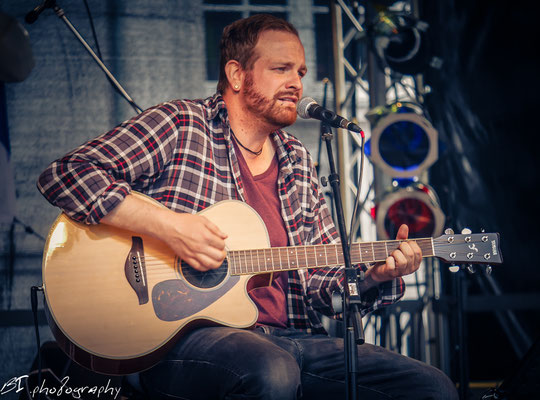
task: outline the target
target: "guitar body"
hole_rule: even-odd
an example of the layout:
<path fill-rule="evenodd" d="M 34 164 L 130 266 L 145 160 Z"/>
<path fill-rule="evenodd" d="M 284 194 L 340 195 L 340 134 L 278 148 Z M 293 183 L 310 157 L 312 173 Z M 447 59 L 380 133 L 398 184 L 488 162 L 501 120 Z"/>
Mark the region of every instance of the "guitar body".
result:
<path fill-rule="evenodd" d="M 157 362 L 174 344 L 178 338 L 191 328 L 202 325 L 224 325 L 241 328 L 249 327 L 255 324 L 258 314 L 256 307 L 247 294 L 249 275 L 230 276 L 226 262 L 214 275 L 197 275 L 197 271 L 181 263 L 166 245 L 155 239 L 105 225 L 86 225 L 76 222 L 61 213 L 52 227 L 46 243 L 43 262 L 43 279 L 48 320 L 56 339 L 65 352 L 78 363 L 97 372 L 109 374 L 128 374 L 148 368 Z M 224 201 L 201 212 L 229 236 L 226 242 L 228 250 L 270 247 L 265 225 L 256 212 L 244 203 L 237 201 Z M 150 202 L 155 200 L 134 193 Z"/>

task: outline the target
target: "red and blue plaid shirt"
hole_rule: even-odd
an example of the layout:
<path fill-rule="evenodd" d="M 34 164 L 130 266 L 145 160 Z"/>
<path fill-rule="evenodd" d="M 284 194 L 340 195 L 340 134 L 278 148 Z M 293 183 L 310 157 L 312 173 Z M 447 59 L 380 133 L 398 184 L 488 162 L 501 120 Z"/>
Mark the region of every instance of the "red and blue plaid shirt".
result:
<path fill-rule="evenodd" d="M 89 224 L 96 224 L 122 201 L 131 190 L 143 192 L 176 212 L 196 213 L 219 201 L 229 199 L 244 200 L 242 179 L 231 138 L 228 116 L 224 101 L 219 93 L 204 100 L 180 100 L 163 103 L 150 109 L 97 138 L 84 144 L 53 163 L 43 172 L 38 181 L 38 188 L 49 201 L 75 220 Z M 312 160 L 306 149 L 296 138 L 279 129 L 270 135 L 276 144 L 279 165 L 278 192 L 290 245 L 326 244 L 339 242 L 338 235 L 319 187 Z M 290 327 L 316 333 L 325 333 L 318 312 L 332 316 L 331 293 L 343 290 L 342 267 L 325 267 L 316 269 L 289 271 L 287 299 L 288 303 L 288 323 Z M 363 314 L 397 301 L 404 293 L 404 283 L 400 278 L 379 285 L 374 296 L 363 296 Z"/>

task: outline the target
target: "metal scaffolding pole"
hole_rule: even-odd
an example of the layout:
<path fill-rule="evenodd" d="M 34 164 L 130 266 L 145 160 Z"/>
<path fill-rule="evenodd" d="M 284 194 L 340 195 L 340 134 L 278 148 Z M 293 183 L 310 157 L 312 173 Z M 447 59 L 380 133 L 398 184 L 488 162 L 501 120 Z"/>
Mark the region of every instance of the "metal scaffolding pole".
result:
<path fill-rule="evenodd" d="M 337 113 L 351 120 L 360 121 L 370 109 L 387 104 L 390 85 L 396 87 L 396 77 L 387 75 L 381 68 L 373 47 L 367 44 L 368 38 L 363 26 L 365 21 L 372 21 L 377 15 L 378 11 L 368 2 L 351 2 L 352 6 L 345 4 L 344 0 L 332 0 L 330 7 L 332 26 L 334 69 L 334 107 Z M 418 278 L 423 290 L 421 294 L 419 289 L 417 298 L 410 300 L 400 308 L 390 310 L 391 315 L 377 317 L 375 323 L 374 342 L 400 350 L 404 353 L 419 358 L 448 372 L 447 357 L 443 353 L 447 354 L 446 319 L 434 311 L 432 300 L 437 298 L 441 284 L 438 272 L 439 265 L 436 259 L 425 263 L 422 276 Z M 356 187 L 360 164 L 361 141 L 359 136 L 340 130 L 337 135 L 338 168 L 341 179 L 341 189 L 345 218 L 348 222 L 351 217 L 357 190 L 362 193 L 363 216 L 362 223 L 355 225 L 349 234 L 355 241 L 359 236 L 364 240 L 378 240 L 375 223 L 367 211 L 373 203 L 374 198 L 381 196 L 392 186 L 393 178 L 385 174 L 377 167 L 370 165 L 365 170 L 362 188 Z M 422 102 L 423 87 L 415 87 L 414 100 Z M 373 127 L 360 123 L 368 138 Z M 402 345 L 405 335 L 409 336 L 409 349 L 404 349 Z M 413 78 L 414 84 L 422 86 L 422 75 Z M 410 10 L 416 13 L 416 1 L 409 2 Z M 404 322 L 401 313 L 408 315 L 408 321 Z M 344 30 L 345 25 L 351 26 L 346 33 Z M 421 179 L 428 180 L 425 172 Z M 402 84 L 403 89 L 411 84 Z M 383 320 L 389 321 L 385 326 Z M 357 100 L 363 98 L 363 102 Z"/>

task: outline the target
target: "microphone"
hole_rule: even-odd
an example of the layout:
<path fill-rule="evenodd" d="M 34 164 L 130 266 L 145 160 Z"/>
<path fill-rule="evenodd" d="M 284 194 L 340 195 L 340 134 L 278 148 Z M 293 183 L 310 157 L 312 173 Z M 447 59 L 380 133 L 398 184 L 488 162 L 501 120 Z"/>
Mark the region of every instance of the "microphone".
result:
<path fill-rule="evenodd" d="M 341 128 L 360 133 L 362 137 L 364 137 L 364 133 L 361 128 L 357 125 L 340 116 L 329 110 L 328 110 L 317 104 L 315 100 L 309 97 L 304 97 L 297 103 L 297 113 L 301 118 L 306 119 L 312 118 L 328 123 L 331 127 Z"/>
<path fill-rule="evenodd" d="M 43 3 L 35 7 L 33 10 L 26 14 L 25 19 L 26 23 L 30 24 L 35 23 L 41 13 L 47 8 L 52 8 L 55 4 L 55 0 L 44 0 Z"/>

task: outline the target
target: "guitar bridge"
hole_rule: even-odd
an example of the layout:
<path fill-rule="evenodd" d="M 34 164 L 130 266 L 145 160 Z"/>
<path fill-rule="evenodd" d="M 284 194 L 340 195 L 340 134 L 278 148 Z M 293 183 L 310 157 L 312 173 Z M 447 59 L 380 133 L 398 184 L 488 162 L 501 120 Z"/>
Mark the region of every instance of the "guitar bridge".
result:
<path fill-rule="evenodd" d="M 149 301 L 148 287 L 147 282 L 143 243 L 142 238 L 137 236 L 132 236 L 132 245 L 125 262 L 125 275 L 130 285 L 136 293 L 140 305 L 145 304 Z"/>

